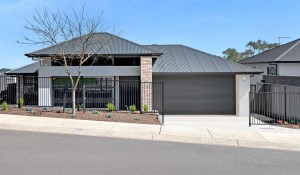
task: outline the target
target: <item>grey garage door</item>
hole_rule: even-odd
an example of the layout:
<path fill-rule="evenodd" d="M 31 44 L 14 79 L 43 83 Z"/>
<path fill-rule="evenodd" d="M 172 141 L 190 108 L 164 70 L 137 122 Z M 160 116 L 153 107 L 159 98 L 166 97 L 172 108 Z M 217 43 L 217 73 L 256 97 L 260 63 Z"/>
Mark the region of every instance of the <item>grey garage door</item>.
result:
<path fill-rule="evenodd" d="M 157 75 L 153 77 L 153 81 L 164 81 L 164 110 L 165 114 L 235 114 L 236 105 L 235 98 L 235 75 L 163 75 L 159 76 Z"/>

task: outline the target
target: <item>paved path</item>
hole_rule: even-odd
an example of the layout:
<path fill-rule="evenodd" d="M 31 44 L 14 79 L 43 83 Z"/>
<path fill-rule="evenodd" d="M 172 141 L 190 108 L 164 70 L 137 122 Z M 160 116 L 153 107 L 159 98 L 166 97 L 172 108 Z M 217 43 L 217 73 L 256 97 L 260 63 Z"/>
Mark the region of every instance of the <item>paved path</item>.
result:
<path fill-rule="evenodd" d="M 273 131 L 241 130 L 236 130 L 221 128 L 222 129 L 210 128 L 205 128 L 181 126 L 172 126 L 168 125 L 164 126 L 156 125 L 134 124 L 124 123 L 93 121 L 69 119 L 59 119 L 43 117 L 34 117 L 24 116 L 6 115 L 0 114 L 0 129 L 9 130 L 31 131 L 77 135 L 81 135 L 107 137 L 122 138 L 148 140 L 163 141 L 189 143 L 218 145 L 238 147 L 248 147 L 274 149 L 282 149 L 287 150 L 300 151 L 300 134 L 299 130 L 288 129 L 291 131 L 289 132 L 282 132 L 280 128 L 277 132 Z"/>
<path fill-rule="evenodd" d="M 71 175 L 97 175 L 101 174 L 108 175 L 149 175 L 153 174 L 174 175 L 197 175 L 201 174 L 208 175 L 214 175 L 218 174 L 225 175 L 292 175 L 299 174 L 300 170 L 300 153 L 289 151 L 257 149 L 196 144 L 176 143 L 125 139 L 115 138 L 97 137 L 79 136 L 59 134 L 53 134 L 37 132 L 11 131 L 0 130 L 0 153 L 1 157 L 0 162 L 0 174 L 7 175 Z"/>

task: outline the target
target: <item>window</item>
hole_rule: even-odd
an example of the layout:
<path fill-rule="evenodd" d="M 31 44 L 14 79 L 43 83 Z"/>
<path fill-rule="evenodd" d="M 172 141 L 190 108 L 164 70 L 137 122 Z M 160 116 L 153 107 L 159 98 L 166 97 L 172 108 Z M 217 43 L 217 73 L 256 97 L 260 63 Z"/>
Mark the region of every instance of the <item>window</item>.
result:
<path fill-rule="evenodd" d="M 114 65 L 117 66 L 139 66 L 140 64 L 140 58 L 114 58 Z"/>
<path fill-rule="evenodd" d="M 106 58 L 102 57 L 102 58 L 89 59 L 84 63 L 81 65 L 86 66 L 111 66 L 112 64 L 112 59 L 110 58 Z M 52 59 L 51 61 L 51 65 L 54 66 L 64 66 L 64 62 L 63 59 Z M 69 66 L 79 66 L 79 59 L 71 59 L 67 60 L 68 67 Z"/>
<path fill-rule="evenodd" d="M 271 65 L 267 67 L 267 75 L 277 75 L 277 66 L 275 65 Z"/>

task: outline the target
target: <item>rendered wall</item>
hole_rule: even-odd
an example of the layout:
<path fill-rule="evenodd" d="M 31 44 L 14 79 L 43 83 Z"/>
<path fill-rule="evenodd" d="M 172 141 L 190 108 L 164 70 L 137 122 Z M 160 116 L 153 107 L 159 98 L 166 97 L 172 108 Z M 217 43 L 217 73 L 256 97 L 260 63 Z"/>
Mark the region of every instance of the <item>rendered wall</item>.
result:
<path fill-rule="evenodd" d="M 236 75 L 236 115 L 239 116 L 244 117 L 248 117 L 249 115 L 249 101 L 250 83 L 250 75 Z"/>

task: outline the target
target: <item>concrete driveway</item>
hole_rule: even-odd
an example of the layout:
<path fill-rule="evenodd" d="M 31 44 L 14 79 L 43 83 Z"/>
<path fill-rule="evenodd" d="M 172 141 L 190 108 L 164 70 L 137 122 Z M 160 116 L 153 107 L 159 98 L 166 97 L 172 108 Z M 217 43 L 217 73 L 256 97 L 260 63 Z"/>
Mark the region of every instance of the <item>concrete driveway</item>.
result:
<path fill-rule="evenodd" d="M 249 128 L 249 118 L 247 117 L 240 117 L 233 115 L 165 115 L 165 125 L 168 126 L 180 126 L 198 128 L 209 128 L 211 129 L 230 130 L 255 131 L 274 132 L 295 133 L 300 133 L 300 129 L 291 129 L 277 126 L 265 125 L 253 125 Z"/>

